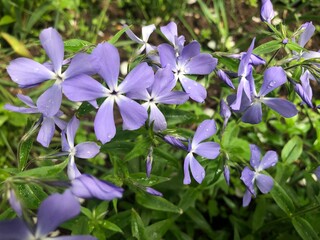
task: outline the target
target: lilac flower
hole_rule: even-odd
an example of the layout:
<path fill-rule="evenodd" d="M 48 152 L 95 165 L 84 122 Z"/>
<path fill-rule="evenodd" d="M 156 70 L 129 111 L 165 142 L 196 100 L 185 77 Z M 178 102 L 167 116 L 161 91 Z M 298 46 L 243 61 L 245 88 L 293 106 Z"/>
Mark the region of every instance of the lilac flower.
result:
<path fill-rule="evenodd" d="M 146 109 L 135 101 L 125 96 L 126 93 L 145 89 L 150 86 L 153 81 L 154 75 L 152 68 L 147 65 L 147 63 L 142 63 L 135 67 L 118 86 L 118 80 L 120 65 L 120 60 L 118 50 L 112 45 L 108 43 L 102 43 L 97 46 L 92 53 L 100 63 L 99 75 L 103 78 L 107 85 L 107 88 L 92 78 L 86 75 L 82 75 L 71 81 L 64 81 L 64 93 L 71 101 L 90 101 L 104 97 L 106 98 L 100 107 L 96 115 L 94 122 L 94 128 L 97 138 L 103 143 L 109 142 L 115 135 L 116 131 L 113 112 L 114 104 L 115 102 L 118 106 L 123 120 L 123 130 L 134 130 L 140 128 L 145 122 L 148 116 Z"/>
<path fill-rule="evenodd" d="M 23 102 L 27 105 L 29 106 L 29 108 L 25 107 L 19 107 L 8 104 L 6 104 L 4 108 L 11 111 L 23 113 L 38 113 L 42 114 L 41 117 L 41 126 L 37 137 L 37 141 L 44 147 L 48 147 L 53 137 L 55 129 L 55 125 L 57 125 L 61 130 L 65 129 L 67 123 L 59 118 L 59 117 L 64 114 L 60 111 L 56 113 L 49 111 L 43 111 L 43 108 L 39 107 L 41 106 L 41 101 L 37 101 L 36 106 L 33 101 L 30 97 L 21 94 L 17 94 L 17 97 Z"/>
<path fill-rule="evenodd" d="M 249 64 L 253 65 L 251 66 L 265 65 L 266 63 L 266 61 L 259 56 L 255 54 L 251 53 L 250 59 L 249 60 Z M 229 58 L 233 58 L 238 59 L 241 61 L 247 54 L 246 52 L 242 52 L 238 54 L 234 54 L 228 55 Z"/>
<path fill-rule="evenodd" d="M 146 192 L 152 195 L 157 196 L 163 197 L 162 196 L 164 195 L 162 193 L 150 187 L 146 187 Z"/>
<path fill-rule="evenodd" d="M 70 190 L 66 190 L 62 195 L 57 193 L 51 195 L 42 202 L 38 210 L 37 219 L 37 223 L 35 228 L 31 228 L 27 223 L 18 218 L 12 220 L 2 221 L 0 223 L 0 235 L 1 239 L 19 240 L 24 239 L 58 239 L 71 240 L 75 239 L 80 240 L 92 240 L 97 238 L 88 235 L 84 236 L 74 236 L 52 237 L 48 237 L 48 234 L 56 229 L 59 225 L 68 220 L 77 216 L 80 212 L 80 204 L 78 200 L 73 196 Z"/>
<path fill-rule="evenodd" d="M 151 170 L 152 170 L 153 156 L 153 147 L 150 147 L 148 155 L 146 161 L 146 174 L 148 178 L 150 178 Z"/>
<path fill-rule="evenodd" d="M 226 181 L 227 184 L 230 185 L 230 170 L 228 165 L 225 165 L 224 168 L 224 177 Z"/>
<path fill-rule="evenodd" d="M 188 153 L 184 161 L 184 177 L 183 184 L 190 184 L 191 182 L 190 174 L 189 169 L 190 168 L 193 178 L 200 184 L 203 180 L 205 176 L 205 171 L 204 169 L 195 158 L 193 154 L 195 153 L 203 157 L 210 159 L 215 159 L 219 155 L 220 151 L 220 147 L 218 143 L 212 142 L 208 142 L 200 143 L 204 140 L 216 133 L 216 125 L 214 120 L 204 120 L 198 127 L 191 142 L 188 147 Z"/>
<path fill-rule="evenodd" d="M 175 79 L 179 80 L 185 92 L 189 94 L 190 98 L 198 102 L 203 102 L 205 99 L 207 94 L 206 90 L 202 85 L 191 79 L 185 75 L 205 75 L 211 73 L 217 65 L 217 59 L 213 58 L 210 54 L 204 53 L 200 53 L 200 44 L 196 41 L 194 41 L 182 48 L 180 56 L 176 56 L 175 50 L 171 45 L 167 44 L 162 44 L 158 46 L 158 50 L 162 67 L 169 65 L 170 69 L 175 73 Z"/>
<path fill-rule="evenodd" d="M 161 32 L 162 32 L 167 39 L 173 44 L 175 52 L 176 52 L 176 56 L 179 56 L 184 46 L 185 41 L 185 37 L 183 35 L 179 36 L 178 35 L 177 27 L 176 23 L 172 22 L 171 22 L 164 26 L 160 27 Z"/>
<path fill-rule="evenodd" d="M 153 123 L 153 131 L 161 131 L 167 129 L 167 124 L 164 116 L 158 108 L 156 104 L 162 103 L 163 104 L 182 104 L 188 100 L 188 94 L 181 91 L 171 91 L 175 86 L 176 81 L 172 72 L 167 66 L 166 68 L 158 70 L 155 75 L 154 80 L 151 86 L 147 89 L 142 89 L 139 91 L 130 92 L 126 95 L 132 99 L 137 99 L 147 101 L 147 102 L 141 105 L 150 110 L 149 124 Z"/>
<path fill-rule="evenodd" d="M 320 181 L 320 166 L 318 166 L 314 172 L 314 173 L 316 176 L 318 181 Z"/>
<path fill-rule="evenodd" d="M 273 8 L 272 2 L 269 0 L 262 0 L 262 5 L 260 14 L 262 21 L 269 22 L 267 23 L 271 24 L 271 20 L 274 18 L 275 14 Z"/>
<path fill-rule="evenodd" d="M 142 39 L 141 39 L 138 37 L 129 29 L 126 30 L 126 33 L 131 40 L 142 45 L 137 52 L 137 54 L 139 54 L 143 52 L 145 49 L 147 54 L 151 51 L 156 50 L 156 47 L 149 44 L 148 41 L 149 38 L 151 34 L 156 28 L 154 24 L 150 24 L 152 25 L 144 26 L 142 28 Z M 129 27 L 126 25 L 124 25 L 124 27 Z"/>
<path fill-rule="evenodd" d="M 240 80 L 237 90 L 236 98 L 235 101 L 229 106 L 234 110 L 239 110 L 241 105 L 243 92 L 246 96 L 251 102 L 251 91 L 249 82 L 248 77 L 251 74 L 252 70 L 252 66 L 250 63 L 250 58 L 254 47 L 254 43 L 255 39 L 253 39 L 251 44 L 247 52 L 243 58 L 241 59 L 238 70 L 239 82 Z"/>
<path fill-rule="evenodd" d="M 17 198 L 15 192 L 13 189 L 9 189 L 7 193 L 7 197 L 9 201 L 11 208 L 16 212 L 17 216 L 21 218 L 22 216 L 22 209 L 20 201 Z"/>
<path fill-rule="evenodd" d="M 235 89 L 235 88 L 230 78 L 229 77 L 223 70 L 219 69 L 217 73 L 218 77 L 230 87 L 233 89 Z"/>
<path fill-rule="evenodd" d="M 310 81 L 311 75 L 309 71 L 307 69 L 301 76 L 300 78 L 301 84 L 295 84 L 295 85 L 294 89 L 301 98 L 304 101 L 302 102 L 306 104 L 311 108 L 313 108 L 312 99 L 313 94 L 312 93 L 312 89 L 310 85 Z"/>
<path fill-rule="evenodd" d="M 289 118 L 294 116 L 297 114 L 297 110 L 294 104 L 285 99 L 264 97 L 269 93 L 286 82 L 286 74 L 281 67 L 269 67 L 264 73 L 264 78 L 263 83 L 260 90 L 257 95 L 254 84 L 252 73 L 248 79 L 250 80 L 250 88 L 252 92 L 251 101 L 243 101 L 242 109 L 245 109 L 242 117 L 242 121 L 247 123 L 256 124 L 262 121 L 262 108 L 261 103 L 263 103 L 284 117 Z"/>
<path fill-rule="evenodd" d="M 78 170 L 74 168 L 75 164 L 74 161 L 74 157 L 76 157 L 86 159 L 92 158 L 96 156 L 99 152 L 100 148 L 96 143 L 92 142 L 84 142 L 74 146 L 75 144 L 74 143 L 75 135 L 79 126 L 79 120 L 74 116 L 69 122 L 67 125 L 66 130 L 62 132 L 61 139 L 62 137 L 62 151 L 67 155 L 69 155 L 68 170 L 68 175 L 70 179 L 73 179 L 74 177 L 79 175 L 79 171 Z"/>
<path fill-rule="evenodd" d="M 273 185 L 273 180 L 270 176 L 260 173 L 262 171 L 273 166 L 277 163 L 278 159 L 277 153 L 274 151 L 268 151 L 261 160 L 261 153 L 258 147 L 254 144 L 250 144 L 251 157 L 250 158 L 250 165 L 254 168 L 253 172 L 249 167 L 245 167 L 242 172 L 241 179 L 243 181 L 247 188 L 246 192 L 243 198 L 243 205 L 244 207 L 248 206 L 251 200 L 252 194 L 255 198 L 256 194 L 254 187 L 254 183 L 256 182 L 257 186 L 262 193 L 266 194 L 272 189 Z"/>
<path fill-rule="evenodd" d="M 187 140 L 188 139 L 183 139 L 179 138 L 169 135 L 165 135 L 163 139 L 166 142 L 178 148 L 186 151 L 188 150 L 187 146 L 182 143 L 182 141 L 186 142 Z"/>
<path fill-rule="evenodd" d="M 66 71 L 62 73 L 62 69 L 64 54 L 64 43 L 59 33 L 53 28 L 46 28 L 40 34 L 40 41 L 50 59 L 52 64 L 41 64 L 30 59 L 26 58 L 19 58 L 11 61 L 7 69 L 8 72 L 12 80 L 17 83 L 23 88 L 32 87 L 38 85 L 47 80 L 53 79 L 56 82 L 38 98 L 37 105 L 40 112 L 53 116 L 59 111 L 62 99 L 62 88 L 61 84 L 62 82 L 75 77 L 80 74 L 92 74 L 96 72 L 95 60 L 89 55 L 84 53 L 79 53 L 73 58 L 69 67 Z"/>
<path fill-rule="evenodd" d="M 224 119 L 223 128 L 224 129 L 225 129 L 229 119 L 231 116 L 231 112 L 229 107 L 226 102 L 222 99 L 220 102 L 220 114 L 223 119 Z"/>

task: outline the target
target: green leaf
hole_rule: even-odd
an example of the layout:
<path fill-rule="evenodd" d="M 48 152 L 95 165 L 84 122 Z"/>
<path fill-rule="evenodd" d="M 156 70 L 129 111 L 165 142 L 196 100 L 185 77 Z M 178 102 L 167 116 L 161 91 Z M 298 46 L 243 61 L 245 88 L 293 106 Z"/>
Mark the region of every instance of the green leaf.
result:
<path fill-rule="evenodd" d="M 166 119 L 168 126 L 174 126 L 178 124 L 183 123 L 194 120 L 195 118 L 194 114 L 191 112 L 186 111 L 178 109 L 174 109 L 170 107 L 162 105 L 162 106 L 159 107 L 160 110 L 164 115 Z"/>
<path fill-rule="evenodd" d="M 26 209 L 34 209 L 38 208 L 40 204 L 47 196 L 47 195 L 42 189 L 42 188 L 37 185 L 33 184 L 21 184 L 17 185 L 17 187 L 18 192 L 20 198 L 21 196 L 23 207 L 24 205 Z"/>
<path fill-rule="evenodd" d="M 25 30 L 26 34 L 27 33 L 31 32 L 32 29 L 35 24 L 41 19 L 44 14 L 50 10 L 51 10 L 52 6 L 53 5 L 48 2 L 46 2 L 39 7 L 34 9 L 34 10 L 30 16 L 31 16 L 27 22 Z"/>
<path fill-rule="evenodd" d="M 128 26 L 122 29 L 108 41 L 109 43 L 114 45 L 119 39 L 126 30 L 130 29 L 130 26 Z"/>
<path fill-rule="evenodd" d="M 273 188 L 270 193 L 277 204 L 287 215 L 291 215 L 295 210 L 295 206 L 294 206 L 293 202 L 284 189 L 275 181 L 274 180 L 274 184 Z"/>
<path fill-rule="evenodd" d="M 211 226 L 206 220 L 204 216 L 196 209 L 194 208 L 189 208 L 187 212 L 186 210 L 186 213 L 190 218 L 195 226 L 196 226 L 205 232 L 209 237 L 209 239 L 214 239 L 215 236 Z"/>
<path fill-rule="evenodd" d="M 135 182 L 136 182 L 140 185 L 147 186 L 152 186 L 160 183 L 165 182 L 170 180 L 171 179 L 167 177 L 157 176 L 151 174 L 149 179 L 147 176 L 146 178 L 146 173 L 140 172 L 138 173 L 136 173 L 130 174 L 130 178 Z"/>
<path fill-rule="evenodd" d="M 298 44 L 294 42 L 288 42 L 285 46 L 289 49 L 293 51 L 299 52 L 302 51 L 306 51 L 306 49 L 305 49 Z"/>
<path fill-rule="evenodd" d="M 77 52 L 81 51 L 83 48 L 93 46 L 93 44 L 87 41 L 79 39 L 72 39 L 64 41 L 64 45 L 65 51 L 72 52 L 74 53 Z M 89 104 L 88 102 L 87 104 Z"/>
<path fill-rule="evenodd" d="M 265 219 L 266 211 L 266 202 L 265 198 L 260 198 L 258 202 L 257 201 L 257 206 L 253 215 L 252 223 L 252 227 L 254 231 L 258 230 L 261 226 L 262 228 Z"/>
<path fill-rule="evenodd" d="M 289 164 L 293 162 L 299 158 L 303 150 L 303 142 L 301 138 L 297 136 L 294 136 L 290 141 L 286 143 L 282 150 L 281 155 L 282 160 L 287 164 Z"/>
<path fill-rule="evenodd" d="M 135 139 L 135 144 L 133 148 L 125 157 L 125 161 L 129 161 L 135 158 L 142 156 L 146 157 L 151 144 L 151 140 L 149 137 L 145 136 L 142 136 Z"/>
<path fill-rule="evenodd" d="M 145 229 L 146 235 L 147 237 L 148 235 L 149 239 L 155 240 L 159 240 L 162 239 L 165 234 L 169 229 L 171 226 L 173 222 L 173 220 L 172 219 L 168 219 L 166 220 L 160 221 L 153 224 L 149 226 Z"/>
<path fill-rule="evenodd" d="M 103 221 L 103 222 L 102 226 L 106 229 L 116 232 L 123 233 L 123 232 L 120 227 L 113 223 L 107 220 Z"/>
<path fill-rule="evenodd" d="M 282 46 L 282 45 L 281 41 L 277 40 L 272 40 L 272 41 L 265 43 L 259 46 L 253 50 L 253 53 L 259 55 L 273 52 L 281 48 Z"/>
<path fill-rule="evenodd" d="M 52 166 L 48 166 L 40 167 L 24 171 L 17 174 L 16 177 L 25 177 L 29 176 L 40 177 L 45 177 L 49 178 L 50 177 L 54 177 L 59 173 L 66 167 L 68 162 L 68 157 L 66 160 L 59 164 L 54 165 Z"/>
<path fill-rule="evenodd" d="M 181 214 L 183 213 L 183 210 L 165 199 L 161 197 L 157 196 L 150 195 L 145 193 L 140 193 L 142 194 L 137 193 L 136 196 L 136 201 L 142 206 L 149 209 L 161 211 L 170 212 Z"/>
<path fill-rule="evenodd" d="M 95 108 L 88 102 L 83 102 L 78 109 L 76 115 L 80 117 L 90 113 L 91 112 L 95 110 Z"/>
<path fill-rule="evenodd" d="M 7 15 L 3 16 L 0 20 L 0 26 L 9 24 L 15 22 L 15 18 L 14 20 L 10 15 Z"/>
<path fill-rule="evenodd" d="M 315 231 L 309 222 L 305 219 L 301 217 L 297 216 L 292 219 L 292 223 L 295 229 L 298 233 L 302 239 L 307 240 L 315 240 L 319 239 L 319 236 L 317 232 L 315 232 Z"/>
<path fill-rule="evenodd" d="M 216 55 L 217 56 L 214 56 L 218 58 L 218 62 L 219 64 L 221 63 L 229 70 L 236 72 L 238 71 L 239 61 L 234 59 L 222 56 Z"/>
<path fill-rule="evenodd" d="M 145 233 L 145 230 L 144 225 L 141 218 L 137 212 L 133 209 L 131 209 L 131 226 L 132 236 L 136 237 L 139 240 L 146 240 L 148 239 Z"/>
<path fill-rule="evenodd" d="M 11 35 L 7 33 L 3 32 L 0 32 L 1 36 L 5 39 L 16 53 L 22 56 L 30 58 L 32 57 L 31 53 L 29 51 L 23 43 L 18 40 L 18 39 Z"/>

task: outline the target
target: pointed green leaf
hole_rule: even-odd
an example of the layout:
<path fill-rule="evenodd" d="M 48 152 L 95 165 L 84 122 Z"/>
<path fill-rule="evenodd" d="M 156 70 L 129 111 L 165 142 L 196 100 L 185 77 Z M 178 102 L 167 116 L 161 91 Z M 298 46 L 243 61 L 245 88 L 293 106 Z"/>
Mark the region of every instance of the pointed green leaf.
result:
<path fill-rule="evenodd" d="M 253 53 L 258 55 L 270 53 L 275 51 L 281 48 L 282 46 L 282 45 L 281 41 L 277 40 L 272 40 L 272 41 L 265 43 L 259 46 L 253 50 Z"/>
<path fill-rule="evenodd" d="M 145 229 L 146 231 L 146 235 L 150 238 L 148 239 L 157 240 L 163 239 L 163 237 L 167 231 L 168 231 L 171 226 L 173 222 L 173 220 L 172 219 L 168 219 L 166 220 L 160 221 L 153 224 L 149 226 Z"/>
<path fill-rule="evenodd" d="M 309 222 L 305 219 L 301 217 L 297 216 L 292 219 L 292 223 L 295 229 L 298 233 L 302 239 L 307 240 L 317 240 L 319 239 L 319 235 L 313 228 Z"/>
<path fill-rule="evenodd" d="M 291 199 L 283 188 L 275 181 L 274 180 L 274 184 L 273 188 L 270 193 L 277 204 L 286 214 L 290 215 L 295 211 L 295 207 L 292 200 Z"/>
<path fill-rule="evenodd" d="M 64 41 L 64 45 L 65 51 L 70 52 L 74 52 L 72 53 L 78 52 L 85 48 L 87 48 L 91 46 L 95 46 L 92 43 L 84 40 L 78 39 L 72 39 Z"/>
<path fill-rule="evenodd" d="M 301 138 L 297 136 L 295 136 L 288 142 L 287 142 L 282 150 L 281 155 L 282 160 L 286 163 L 289 164 L 293 162 L 299 158 L 303 150 L 303 142 Z"/>
<path fill-rule="evenodd" d="M 123 232 L 120 227 L 113 223 L 109 221 L 105 220 L 104 222 L 103 220 L 103 227 L 106 229 L 116 232 L 123 233 Z"/>
<path fill-rule="evenodd" d="M 128 26 L 122 29 L 108 41 L 109 43 L 114 45 L 119 39 L 126 30 L 130 29 L 130 26 Z"/>
<path fill-rule="evenodd" d="M 141 218 L 137 212 L 133 209 L 131 211 L 131 227 L 132 235 L 138 239 L 139 240 L 146 240 L 148 239 L 145 233 L 145 230 L 143 222 Z"/>

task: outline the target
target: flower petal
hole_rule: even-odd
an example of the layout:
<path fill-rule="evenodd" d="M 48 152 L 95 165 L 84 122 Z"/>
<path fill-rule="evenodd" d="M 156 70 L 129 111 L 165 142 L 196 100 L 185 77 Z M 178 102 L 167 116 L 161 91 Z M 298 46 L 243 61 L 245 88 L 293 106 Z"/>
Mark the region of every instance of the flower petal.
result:
<path fill-rule="evenodd" d="M 121 198 L 123 194 L 123 189 L 103 180 L 100 180 L 90 175 L 86 174 L 82 174 L 82 175 L 76 178 L 72 181 L 72 185 L 71 190 L 74 195 L 81 198 L 95 198 L 108 201 L 112 200 L 116 198 Z"/>
<path fill-rule="evenodd" d="M 80 213 L 80 204 L 76 198 L 73 195 L 70 190 L 66 190 L 62 195 L 57 193 L 51 195 L 42 202 L 38 210 L 37 220 L 38 219 L 36 231 L 36 238 L 40 238 L 46 236 L 50 232 L 56 229 L 59 225 L 68 220 L 76 216 Z"/>
<path fill-rule="evenodd" d="M 253 144 L 250 144 L 250 154 L 251 152 L 250 161 L 250 165 L 256 170 L 258 169 L 260 164 L 261 154 L 260 150 L 258 146 Z"/>
<path fill-rule="evenodd" d="M 205 171 L 204 169 L 198 161 L 194 158 L 192 154 L 190 154 L 191 156 L 189 160 L 190 162 L 190 168 L 193 178 L 200 184 L 201 184 L 205 176 Z"/>
<path fill-rule="evenodd" d="M 156 28 L 154 24 L 150 24 L 152 25 L 144 26 L 142 28 L 142 38 L 144 42 L 147 42 L 151 34 L 155 29 L 156 31 Z"/>
<path fill-rule="evenodd" d="M 248 189 L 247 189 L 243 197 L 243 207 L 247 207 L 250 203 L 251 201 L 252 195 Z"/>
<path fill-rule="evenodd" d="M 79 144 L 74 148 L 76 149 L 76 153 L 75 156 L 79 158 L 87 159 L 95 157 L 99 152 L 100 150 L 100 146 L 93 142 L 84 142 Z"/>
<path fill-rule="evenodd" d="M 180 91 L 173 91 L 166 94 L 162 95 L 156 99 L 157 104 L 158 103 L 169 104 L 182 104 L 186 102 L 189 98 L 189 96 L 187 93 Z"/>
<path fill-rule="evenodd" d="M 227 74 L 223 71 L 220 68 L 217 73 L 218 77 L 223 81 L 230 87 L 233 89 L 235 89 L 235 88 L 231 80 Z"/>
<path fill-rule="evenodd" d="M 17 218 L 15 219 L 3 221 L 0 222 L 0 238 L 4 240 L 14 240 L 29 239 L 33 239 L 33 235 L 32 234 L 26 225 L 21 219 Z"/>
<path fill-rule="evenodd" d="M 263 98 L 262 102 L 272 109 L 277 112 L 284 117 L 289 118 L 295 116 L 298 112 L 295 105 L 287 100 L 278 98 Z"/>
<path fill-rule="evenodd" d="M 273 166 L 278 162 L 278 156 L 276 152 L 274 151 L 268 151 L 264 156 L 262 159 L 260 164 L 259 165 L 259 171 L 264 170 Z"/>
<path fill-rule="evenodd" d="M 169 67 L 165 67 L 167 68 L 158 69 L 154 77 L 154 80 L 152 86 L 150 87 L 151 89 L 151 97 L 155 98 L 156 97 L 163 95 L 169 92 L 174 88 L 176 84 L 176 79 L 175 81 L 174 75 Z"/>
<path fill-rule="evenodd" d="M 135 130 L 139 128 L 144 124 L 148 117 L 148 114 L 146 109 L 142 106 L 136 102 L 124 96 L 119 96 L 116 100 L 117 103 L 119 107 L 120 113 L 122 117 L 123 121 L 123 130 Z"/>
<path fill-rule="evenodd" d="M 251 193 L 251 194 L 255 195 L 254 187 L 253 182 L 254 184 L 254 180 L 255 172 L 254 172 L 247 167 L 245 167 L 242 172 L 241 176 L 240 180 L 241 179 Z"/>
<path fill-rule="evenodd" d="M 254 48 L 255 38 L 254 38 L 251 43 L 251 44 L 248 49 L 246 53 L 242 56 L 239 64 L 238 72 L 238 76 L 240 77 L 244 77 L 244 78 L 248 75 L 251 70 L 250 60 L 253 49 Z"/>
<path fill-rule="evenodd" d="M 224 169 L 224 177 L 225 179 L 227 184 L 230 185 L 230 170 L 227 164 L 226 166 L 225 164 Z"/>
<path fill-rule="evenodd" d="M 77 167 L 75 163 L 74 156 L 70 154 L 70 158 L 68 163 L 67 172 L 68 178 L 71 180 L 73 180 L 78 177 L 82 175 L 81 174 Z"/>
<path fill-rule="evenodd" d="M 210 137 L 215 134 L 217 130 L 215 121 L 213 120 L 204 120 L 198 127 L 194 135 L 192 142 L 192 149 L 194 149 L 197 147 L 200 142 Z"/>
<path fill-rule="evenodd" d="M 189 94 L 189 97 L 195 101 L 200 102 L 204 102 L 204 101 L 207 96 L 207 92 L 205 88 L 199 83 L 184 76 L 179 79 L 181 83 L 185 92 Z"/>
<path fill-rule="evenodd" d="M 273 184 L 273 179 L 269 176 L 262 174 L 258 174 L 256 177 L 256 183 L 260 191 L 265 194 L 269 192 L 270 192 L 271 188 L 272 190 Z"/>
<path fill-rule="evenodd" d="M 144 44 L 144 41 L 135 35 L 129 27 L 125 32 L 130 39 L 135 42 L 140 44 Z M 123 28 L 127 28 L 129 26 L 125 24 L 124 23 Z"/>
<path fill-rule="evenodd" d="M 310 39 L 314 33 L 315 32 L 315 28 L 313 24 L 311 23 L 313 22 L 306 22 L 308 23 L 304 23 L 301 27 L 301 29 L 304 29 L 303 33 L 300 36 L 298 43 L 301 47 L 304 47 L 306 44 Z"/>
<path fill-rule="evenodd" d="M 64 53 L 64 44 L 62 39 L 60 35 L 57 31 L 57 30 L 51 27 L 46 29 L 45 29 L 41 32 L 39 37 L 41 43 L 47 54 L 52 62 L 54 71 L 56 73 L 61 73 L 61 68 L 63 63 Z"/>
<path fill-rule="evenodd" d="M 120 66 L 120 60 L 119 53 L 116 47 L 115 47 L 109 43 L 105 42 L 106 43 L 101 43 L 94 49 L 92 53 L 93 57 L 95 57 L 100 64 L 99 68 L 98 73 L 106 82 L 108 86 L 111 91 L 115 90 L 118 81 Z"/>
<path fill-rule="evenodd" d="M 108 91 L 103 85 L 89 76 L 82 74 L 84 75 L 79 75 L 74 78 L 71 78 L 67 80 L 62 83 L 63 93 L 64 93 L 66 97 L 72 101 L 90 101 L 94 100 L 98 98 L 105 97 Z"/>
<path fill-rule="evenodd" d="M 146 187 L 146 189 L 145 189 L 147 193 L 152 194 L 150 195 L 158 196 L 162 197 L 164 195 L 162 193 L 150 187 Z"/>
<path fill-rule="evenodd" d="M 110 141 L 114 137 L 116 133 L 116 129 L 114 121 L 113 109 L 114 101 L 113 99 L 107 98 L 104 102 L 100 107 L 96 115 L 94 122 L 94 128 L 97 139 L 101 141 L 103 144 Z"/>
<path fill-rule="evenodd" d="M 46 67 L 39 63 L 27 58 L 18 58 L 10 62 L 9 66 L 7 68 L 8 73 L 13 81 L 17 83 L 20 87 L 24 88 L 25 87 L 31 87 L 41 83 L 42 82 L 54 78 L 54 73 L 47 69 Z"/>
<path fill-rule="evenodd" d="M 241 119 L 242 121 L 246 123 L 257 124 L 261 122 L 262 120 L 262 110 L 261 103 L 259 102 L 255 102 L 257 103 L 254 103 L 249 107 L 247 109 L 244 113 Z"/>
<path fill-rule="evenodd" d="M 160 29 L 161 31 L 168 40 L 173 44 L 175 43 L 175 38 L 178 34 L 177 29 L 177 25 L 175 24 L 177 23 L 171 22 L 169 23 L 165 26 L 161 26 Z"/>
<path fill-rule="evenodd" d="M 267 94 L 283 84 L 287 81 L 287 77 L 285 71 L 280 67 L 269 67 L 264 73 L 264 78 L 263 83 L 261 87 L 260 91 L 258 95 L 260 96 L 264 96 L 267 95 Z"/>
<path fill-rule="evenodd" d="M 167 67 L 165 66 L 170 65 L 170 68 L 175 71 L 177 63 L 176 62 L 176 56 L 174 48 L 170 45 L 165 43 L 164 44 L 160 44 L 158 47 L 158 51 L 160 58 L 160 62 L 162 67 Z"/>
<path fill-rule="evenodd" d="M 179 58 L 179 62 L 183 65 L 184 65 L 192 58 L 200 54 L 200 48 L 201 48 L 199 43 L 195 40 L 193 41 L 184 47 L 183 48 L 181 52 L 181 54 Z"/>
<path fill-rule="evenodd" d="M 210 54 L 205 53 L 201 53 L 191 58 L 190 61 L 187 62 L 184 68 L 185 68 L 185 73 L 188 74 L 206 75 L 212 72 L 215 68 L 217 64 L 217 59 L 212 57 Z"/>
<path fill-rule="evenodd" d="M 17 94 L 18 99 L 19 99 L 24 103 L 30 107 L 32 108 L 36 108 L 36 106 L 33 101 L 30 97 L 22 94 Z"/>
<path fill-rule="evenodd" d="M 150 125 L 153 121 L 153 130 L 156 131 L 156 132 L 165 130 L 167 127 L 166 119 L 162 113 L 155 104 L 151 104 L 150 107 L 150 112 L 149 123 Z"/>
<path fill-rule="evenodd" d="M 78 53 L 73 57 L 69 66 L 67 69 L 63 74 L 66 80 L 67 79 L 82 74 L 92 75 L 98 72 L 99 68 L 99 65 L 96 59 L 93 55 L 91 55 L 84 53 Z"/>
<path fill-rule="evenodd" d="M 61 85 L 59 84 L 54 84 L 41 95 L 38 99 L 36 104 L 38 109 L 40 113 L 47 117 L 52 117 L 57 114 L 60 108 L 62 100 L 62 92 Z"/>
<path fill-rule="evenodd" d="M 265 21 L 269 23 L 271 23 L 271 20 L 274 18 L 275 14 L 273 8 L 272 2 L 269 0 L 263 0 L 262 3 L 262 5 L 260 15 L 262 20 Z"/>
<path fill-rule="evenodd" d="M 13 105 L 7 104 L 5 104 L 4 109 L 15 112 L 24 113 L 28 114 L 31 113 L 39 113 L 39 110 L 37 108 L 33 108 L 19 107 Z"/>
<path fill-rule="evenodd" d="M 197 146 L 194 150 L 195 153 L 205 158 L 210 159 L 215 159 L 220 153 L 220 146 L 218 143 L 212 142 L 205 142 L 197 145 Z"/>
<path fill-rule="evenodd" d="M 79 127 L 80 122 L 74 115 L 71 120 L 68 122 L 66 130 L 67 138 L 68 143 L 70 147 L 74 147 L 74 141 L 76 132 Z"/>
<path fill-rule="evenodd" d="M 47 147 L 48 147 L 53 137 L 55 129 L 55 125 L 53 119 L 51 118 L 43 117 L 43 120 L 41 124 L 41 127 L 38 134 L 37 139 L 37 140 L 42 146 Z"/>
<path fill-rule="evenodd" d="M 118 88 L 121 93 L 126 93 L 131 91 L 135 91 L 148 88 L 153 82 L 154 80 L 154 74 L 152 69 L 148 64 L 144 62 L 135 67 L 133 70 L 131 70 L 124 80 L 121 83 Z"/>

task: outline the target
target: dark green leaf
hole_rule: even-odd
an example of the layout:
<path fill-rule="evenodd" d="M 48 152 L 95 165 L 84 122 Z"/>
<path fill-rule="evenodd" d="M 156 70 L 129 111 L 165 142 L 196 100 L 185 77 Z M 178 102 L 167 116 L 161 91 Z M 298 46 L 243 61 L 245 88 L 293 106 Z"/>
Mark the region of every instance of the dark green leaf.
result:
<path fill-rule="evenodd" d="M 166 232 L 168 231 L 172 224 L 173 220 L 172 219 L 168 219 L 166 220 L 160 221 L 153 224 L 149 226 L 145 229 L 146 235 L 147 237 L 148 235 L 149 239 L 155 240 L 159 240 L 162 239 Z"/>
<path fill-rule="evenodd" d="M 297 136 L 294 136 L 290 141 L 286 143 L 282 150 L 281 155 L 282 160 L 287 164 L 289 164 L 293 162 L 299 158 L 303 150 L 303 142 L 301 138 Z"/>
<path fill-rule="evenodd" d="M 313 228 L 309 222 L 305 219 L 301 217 L 297 216 L 292 219 L 292 223 L 294 227 L 302 239 L 307 240 L 317 240 L 319 239 L 319 235 L 318 234 Z"/>
<path fill-rule="evenodd" d="M 79 117 L 86 115 L 95 110 L 95 108 L 88 102 L 83 102 L 80 106 L 77 111 L 77 116 L 81 116 Z"/>
<path fill-rule="evenodd" d="M 305 49 L 298 44 L 294 42 L 290 42 L 286 44 L 286 47 L 291 50 L 294 51 L 298 52 L 302 51 L 306 51 Z"/>
<path fill-rule="evenodd" d="M 131 227 L 132 235 L 138 239 L 139 240 L 146 240 L 148 239 L 146 235 L 144 225 L 141 218 L 137 212 L 133 209 L 131 211 Z"/>
<path fill-rule="evenodd" d="M 162 105 L 159 108 L 164 115 L 166 119 L 168 126 L 175 126 L 178 124 L 183 123 L 194 120 L 195 118 L 194 114 L 190 112 L 178 109 L 174 109 L 170 107 Z"/>
<path fill-rule="evenodd" d="M 266 211 L 266 202 L 264 198 L 262 198 L 257 202 L 257 206 L 253 215 L 252 226 L 253 230 L 255 231 L 261 227 L 262 227 L 265 219 Z"/>
<path fill-rule="evenodd" d="M 42 188 L 37 185 L 33 184 L 18 184 L 17 187 L 18 193 L 21 198 L 23 206 L 30 209 L 34 209 L 38 208 L 40 204 L 47 196 L 47 195 L 42 189 Z"/>
<path fill-rule="evenodd" d="M 287 215 L 291 215 L 295 210 L 295 206 L 294 206 L 293 202 L 284 189 L 275 181 L 274 180 L 274 184 L 273 188 L 270 193 L 277 204 Z"/>
<path fill-rule="evenodd" d="M 259 55 L 264 54 L 271 53 L 281 48 L 282 46 L 282 45 L 281 41 L 277 40 L 272 40 L 272 41 L 265 43 L 259 46 L 253 50 L 253 53 Z"/>
<path fill-rule="evenodd" d="M 152 186 L 160 183 L 165 182 L 170 180 L 170 178 L 159 176 L 151 175 L 150 178 L 146 177 L 146 173 L 139 172 L 141 173 L 136 173 L 130 174 L 130 178 L 135 182 L 136 182 L 141 185 L 146 186 Z"/>

